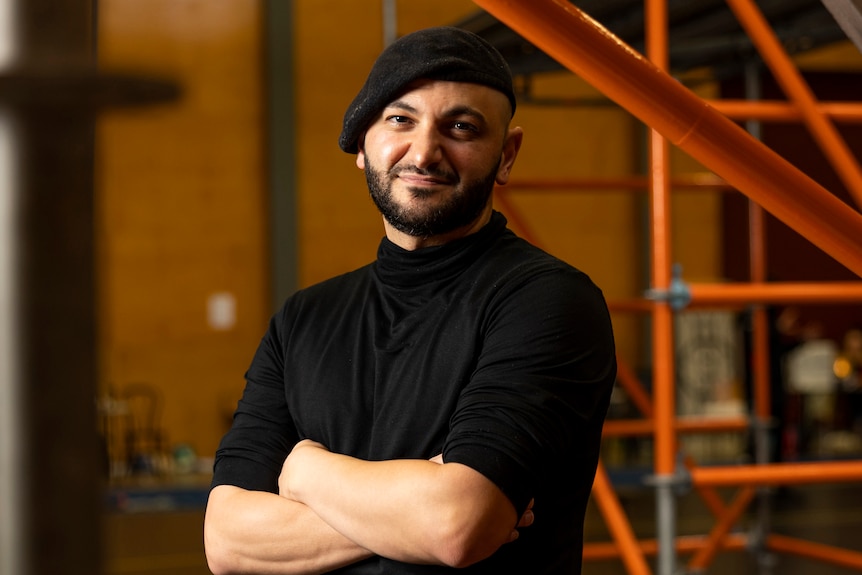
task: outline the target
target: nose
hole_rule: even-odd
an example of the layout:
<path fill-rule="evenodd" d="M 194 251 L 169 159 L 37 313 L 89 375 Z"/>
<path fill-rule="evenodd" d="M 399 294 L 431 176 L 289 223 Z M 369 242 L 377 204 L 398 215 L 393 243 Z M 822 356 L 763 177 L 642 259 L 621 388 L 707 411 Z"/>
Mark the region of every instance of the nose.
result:
<path fill-rule="evenodd" d="M 409 152 L 413 164 L 421 168 L 425 168 L 433 166 L 439 163 L 443 157 L 442 141 L 439 132 L 432 126 L 425 126 L 414 130 Z"/>

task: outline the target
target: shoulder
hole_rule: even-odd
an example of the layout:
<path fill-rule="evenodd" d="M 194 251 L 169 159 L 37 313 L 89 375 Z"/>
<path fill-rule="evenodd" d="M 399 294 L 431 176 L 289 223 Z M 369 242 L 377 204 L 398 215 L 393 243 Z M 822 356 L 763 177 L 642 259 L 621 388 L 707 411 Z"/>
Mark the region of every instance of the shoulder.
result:
<path fill-rule="evenodd" d="M 574 297 L 603 300 L 602 292 L 587 273 L 567 262 L 531 244 L 510 232 L 501 237 L 489 254 L 489 273 L 493 275 L 499 289 L 533 296 L 570 299 Z"/>
<path fill-rule="evenodd" d="M 314 306 L 327 305 L 334 299 L 341 300 L 347 299 L 358 291 L 364 291 L 372 280 L 373 264 L 369 264 L 355 270 L 329 278 L 298 290 L 289 296 L 284 303 L 282 309 L 283 313 L 295 312 L 299 309 L 310 305 Z"/>
<path fill-rule="evenodd" d="M 371 264 L 328 279 L 297 290 L 286 298 L 279 309 L 271 316 L 267 336 L 284 344 L 296 330 L 309 325 L 318 325 L 331 319 L 334 321 L 364 299 L 367 295 L 371 279 Z"/>

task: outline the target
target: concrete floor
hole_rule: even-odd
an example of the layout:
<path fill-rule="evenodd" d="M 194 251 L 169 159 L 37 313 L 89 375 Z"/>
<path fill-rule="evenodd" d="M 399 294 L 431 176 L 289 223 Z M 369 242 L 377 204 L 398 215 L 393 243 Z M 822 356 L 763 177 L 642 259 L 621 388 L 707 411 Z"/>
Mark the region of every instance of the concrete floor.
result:
<path fill-rule="evenodd" d="M 784 535 L 862 552 L 862 484 L 814 485 L 783 487 L 773 491 L 769 497 L 770 501 L 771 533 Z M 834 565 L 826 562 L 782 553 L 759 555 L 749 550 L 721 552 L 702 575 L 852 575 L 862 571 Z M 640 539 L 655 538 L 655 515 L 654 494 L 650 488 L 629 488 L 620 491 L 620 501 L 629 518 L 636 536 Z M 708 533 L 715 523 L 712 516 L 697 494 L 692 492 L 680 497 L 677 502 L 677 534 L 682 535 L 702 535 Z M 623 575 L 627 573 L 620 560 L 607 561 L 586 561 L 582 575 Z M 588 541 L 610 541 L 610 536 L 596 507 L 591 505 L 586 524 Z M 733 531 L 739 533 L 747 533 L 758 525 L 755 501 Z M 689 556 L 681 555 L 677 557 L 678 573 L 690 573 L 686 566 Z M 730 501 L 736 491 L 721 492 L 726 503 Z M 655 557 L 647 557 L 649 566 L 655 574 Z"/>

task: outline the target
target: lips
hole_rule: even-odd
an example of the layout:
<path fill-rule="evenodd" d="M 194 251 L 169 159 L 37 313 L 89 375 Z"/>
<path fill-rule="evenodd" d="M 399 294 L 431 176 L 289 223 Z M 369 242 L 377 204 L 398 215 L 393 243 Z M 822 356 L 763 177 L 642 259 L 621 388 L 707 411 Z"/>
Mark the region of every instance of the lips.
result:
<path fill-rule="evenodd" d="M 454 185 L 458 181 L 453 175 L 444 173 L 434 173 L 427 170 L 404 169 L 396 171 L 395 175 L 409 185 L 420 186 Z"/>
<path fill-rule="evenodd" d="M 398 176 L 403 181 L 409 185 L 416 186 L 425 186 L 446 185 L 448 182 L 439 178 L 410 174 L 402 174 Z"/>

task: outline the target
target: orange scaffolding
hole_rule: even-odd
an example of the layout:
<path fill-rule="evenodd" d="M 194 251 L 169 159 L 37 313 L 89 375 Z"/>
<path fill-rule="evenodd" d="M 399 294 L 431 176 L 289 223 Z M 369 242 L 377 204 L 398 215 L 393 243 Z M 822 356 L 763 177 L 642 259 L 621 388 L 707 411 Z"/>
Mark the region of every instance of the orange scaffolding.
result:
<path fill-rule="evenodd" d="M 762 303 L 862 301 L 862 282 L 766 284 L 762 210 L 766 210 L 858 275 L 862 277 L 862 215 L 740 128 L 733 120 L 796 120 L 804 123 L 857 204 L 862 206 L 862 170 L 832 122 L 862 122 L 862 105 L 848 102 L 819 103 L 753 0 L 726 0 L 788 98 L 788 102 L 704 101 L 668 75 L 667 0 L 645 0 L 647 58 L 633 50 L 567 0 L 474 0 L 475 3 L 649 126 L 650 164 L 648 178 L 626 178 L 580 182 L 521 182 L 524 187 L 649 188 L 652 245 L 649 294 L 642 300 L 610 303 L 612 311 L 652 314 L 653 391 L 651 397 L 622 359 L 618 381 L 644 418 L 606 423 L 605 436 L 653 436 L 654 446 L 652 483 L 656 491 L 656 540 L 638 540 L 618 499 L 603 463 L 599 464 L 593 490 L 594 499 L 608 527 L 612 542 L 585 544 L 584 561 L 619 557 L 630 574 L 651 573 L 646 556 L 657 555 L 656 570 L 661 575 L 677 573 L 678 553 L 690 554 L 688 569 L 702 572 L 720 550 L 756 547 L 820 560 L 862 571 L 862 552 L 766 533 L 757 540 L 730 531 L 762 486 L 862 481 L 862 461 L 772 464 L 765 455 L 763 433 L 756 433 L 756 465 L 698 467 L 692 460 L 678 461 L 677 438 L 681 433 L 765 429 L 770 416 L 767 316 Z M 676 417 L 672 315 L 680 305 L 741 307 L 753 305 L 752 379 L 753 395 L 752 417 L 698 419 Z M 734 285 L 689 285 L 684 303 L 674 301 L 672 266 L 670 256 L 670 189 L 675 186 L 738 190 L 750 198 L 750 283 Z M 706 536 L 676 536 L 674 490 L 682 483 L 693 486 L 715 517 L 714 527 Z M 668 156 L 671 142 L 713 171 L 718 178 L 670 178 Z M 529 230 L 505 197 L 517 184 L 497 196 L 519 230 Z M 726 505 L 715 488 L 740 487 L 731 503 Z"/>

